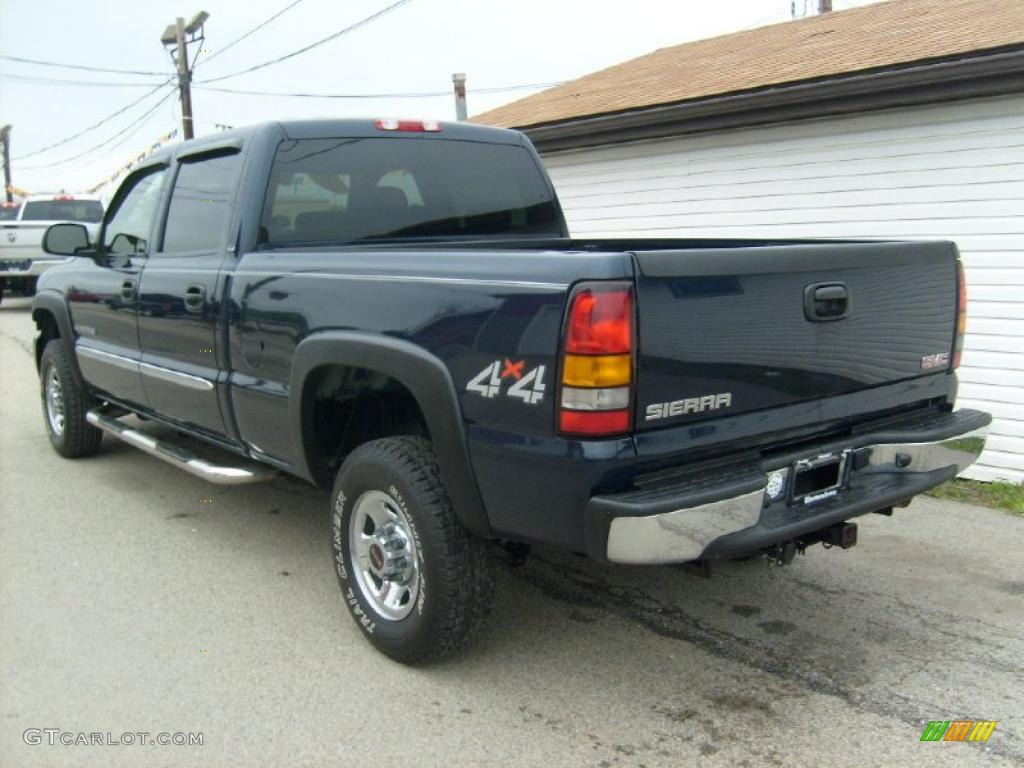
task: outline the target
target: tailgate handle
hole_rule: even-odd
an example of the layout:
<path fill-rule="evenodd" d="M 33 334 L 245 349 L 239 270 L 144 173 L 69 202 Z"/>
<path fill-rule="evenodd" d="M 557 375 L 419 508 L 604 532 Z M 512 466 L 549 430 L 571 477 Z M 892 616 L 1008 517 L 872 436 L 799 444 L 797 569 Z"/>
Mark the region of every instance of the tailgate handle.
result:
<path fill-rule="evenodd" d="M 804 312 L 807 319 L 813 322 L 822 322 L 838 320 L 848 316 L 852 307 L 852 303 L 849 291 L 846 285 L 842 283 L 822 283 L 806 286 L 804 294 Z"/>

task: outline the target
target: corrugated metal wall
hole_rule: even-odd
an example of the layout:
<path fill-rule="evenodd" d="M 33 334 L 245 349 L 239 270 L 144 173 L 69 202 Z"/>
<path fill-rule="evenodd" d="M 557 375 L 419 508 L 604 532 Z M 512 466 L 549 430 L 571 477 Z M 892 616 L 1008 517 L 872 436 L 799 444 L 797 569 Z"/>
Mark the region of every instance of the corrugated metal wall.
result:
<path fill-rule="evenodd" d="M 960 405 L 991 411 L 995 419 L 987 450 L 968 476 L 1024 482 L 1024 95 L 810 121 L 545 155 L 574 236 L 727 237 L 804 237 L 950 239 L 958 243 L 966 265 L 970 299 L 968 335 L 961 374 Z"/>

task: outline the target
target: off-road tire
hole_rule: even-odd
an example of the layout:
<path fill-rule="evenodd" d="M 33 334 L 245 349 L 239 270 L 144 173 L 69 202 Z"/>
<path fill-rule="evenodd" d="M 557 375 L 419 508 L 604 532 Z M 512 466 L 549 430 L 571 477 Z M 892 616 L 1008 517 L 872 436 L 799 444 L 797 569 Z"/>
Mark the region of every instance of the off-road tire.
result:
<path fill-rule="evenodd" d="M 56 451 L 65 458 L 77 458 L 91 455 L 99 450 L 103 432 L 86 421 L 86 413 L 98 403 L 89 395 L 74 374 L 65 346 L 60 340 L 54 339 L 46 345 L 40 360 L 40 371 L 41 393 L 44 422 L 50 441 Z M 64 429 L 58 435 L 51 425 L 47 410 L 47 387 L 51 371 L 55 371 L 62 389 L 64 412 Z"/>
<path fill-rule="evenodd" d="M 488 545 L 462 527 L 447 495 L 430 442 L 422 437 L 404 436 L 381 439 L 364 444 L 349 455 L 338 473 L 332 496 L 332 542 L 335 568 L 345 603 L 357 626 L 375 648 L 396 661 L 413 665 L 432 662 L 462 650 L 476 639 L 492 605 L 494 570 Z M 397 620 L 384 618 L 367 599 L 357 578 L 349 544 L 351 516 L 364 492 L 380 491 L 395 499 L 411 526 L 420 570 L 419 595 L 409 615 Z"/>

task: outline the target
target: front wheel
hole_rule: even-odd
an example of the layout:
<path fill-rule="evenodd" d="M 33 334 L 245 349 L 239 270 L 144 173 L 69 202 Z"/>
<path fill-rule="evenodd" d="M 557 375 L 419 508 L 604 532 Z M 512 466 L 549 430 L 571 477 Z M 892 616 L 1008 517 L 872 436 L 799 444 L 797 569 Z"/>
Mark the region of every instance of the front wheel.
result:
<path fill-rule="evenodd" d="M 77 458 L 95 453 L 100 447 L 102 432 L 86 422 L 86 412 L 96 404 L 75 376 L 65 346 L 58 338 L 47 343 L 41 357 L 40 366 L 41 393 L 44 419 L 50 441 L 57 452 L 67 458 Z"/>
<path fill-rule="evenodd" d="M 381 652 L 402 663 L 422 663 L 436 660 L 466 647 L 479 632 L 493 599 L 493 567 L 486 544 L 464 529 L 455 514 L 444 488 L 430 442 L 420 437 L 396 437 L 373 441 L 358 448 L 346 459 L 338 475 L 333 492 L 333 551 L 336 571 L 348 610 L 369 641 Z"/>

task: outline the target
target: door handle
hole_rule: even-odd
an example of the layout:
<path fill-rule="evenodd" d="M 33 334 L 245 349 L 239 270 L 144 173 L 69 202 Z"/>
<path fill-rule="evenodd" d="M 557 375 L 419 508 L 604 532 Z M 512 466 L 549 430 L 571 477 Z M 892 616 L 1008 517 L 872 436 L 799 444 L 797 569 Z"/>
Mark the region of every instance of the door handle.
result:
<path fill-rule="evenodd" d="M 135 299 L 136 293 L 135 281 L 127 279 L 123 281 L 121 289 L 121 297 L 127 300 Z"/>
<path fill-rule="evenodd" d="M 205 304 L 206 291 L 204 286 L 195 284 L 187 287 L 185 294 L 184 301 L 187 310 L 193 312 L 201 311 Z"/>
<path fill-rule="evenodd" d="M 852 308 L 852 299 L 848 287 L 842 283 L 823 283 L 806 286 L 804 293 L 804 311 L 806 319 L 813 322 L 825 322 L 843 319 L 849 315 Z"/>

